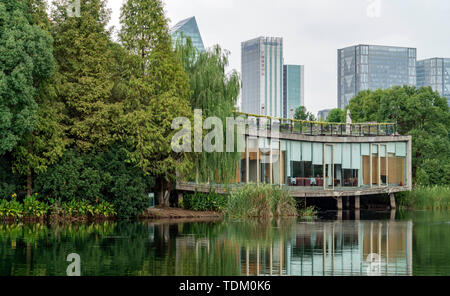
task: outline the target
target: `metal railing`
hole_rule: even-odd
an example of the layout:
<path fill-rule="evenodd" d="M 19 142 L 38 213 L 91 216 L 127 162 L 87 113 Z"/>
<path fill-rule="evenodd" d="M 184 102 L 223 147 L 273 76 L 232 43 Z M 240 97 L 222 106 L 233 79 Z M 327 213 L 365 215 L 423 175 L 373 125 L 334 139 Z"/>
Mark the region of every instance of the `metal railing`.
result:
<path fill-rule="evenodd" d="M 247 124 L 253 123 L 251 124 L 259 129 L 271 130 L 275 127 L 279 127 L 280 132 L 304 135 L 321 136 L 353 136 L 357 137 L 378 136 L 397 136 L 397 123 L 354 123 L 350 124 L 342 123 L 334 123 L 315 121 L 305 121 L 293 119 L 287 119 L 267 116 L 243 113 L 237 113 L 237 115 L 245 118 Z"/>

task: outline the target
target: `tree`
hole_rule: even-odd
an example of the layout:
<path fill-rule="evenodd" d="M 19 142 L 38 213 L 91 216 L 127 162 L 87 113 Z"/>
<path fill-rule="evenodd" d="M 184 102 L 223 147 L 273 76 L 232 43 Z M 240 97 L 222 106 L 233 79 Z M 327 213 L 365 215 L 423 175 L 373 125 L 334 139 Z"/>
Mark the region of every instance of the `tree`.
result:
<path fill-rule="evenodd" d="M 110 110 L 115 108 L 109 104 L 113 86 L 112 73 L 113 60 L 111 50 L 110 32 L 105 29 L 111 13 L 106 7 L 106 0 L 81 0 L 81 17 L 72 17 L 67 14 L 67 5 L 71 2 L 67 0 L 57 0 L 54 4 L 55 8 L 52 13 L 54 24 L 51 31 L 55 40 L 54 51 L 58 66 L 54 81 L 56 96 L 64 105 L 66 118 L 65 123 L 68 127 L 67 135 L 71 142 L 79 149 L 83 151 L 88 151 L 92 149 L 102 149 L 114 143 L 111 128 L 114 124 Z"/>
<path fill-rule="evenodd" d="M 307 111 L 306 107 L 302 106 L 298 107 L 296 110 L 294 118 L 297 120 L 310 121 L 315 121 L 315 117 L 312 113 Z"/>
<path fill-rule="evenodd" d="M 186 41 L 178 40 L 176 46 L 177 51 L 182 61 L 183 67 L 189 76 L 191 93 L 190 100 L 193 109 L 201 109 L 204 118 L 213 117 L 220 118 L 224 127 L 226 126 L 226 118 L 230 117 L 234 117 L 234 111 L 240 89 L 240 78 L 238 72 L 232 71 L 228 76 L 225 71 L 228 64 L 229 52 L 222 50 L 218 45 L 205 52 L 200 52 L 193 46 L 190 37 Z M 199 173 L 199 180 L 204 182 L 213 180 L 218 183 L 227 183 L 235 179 L 237 168 L 237 164 L 241 154 L 236 152 L 230 153 L 210 153 L 204 152 L 196 155 L 195 163 Z M 225 142 L 223 151 L 226 151 Z"/>
<path fill-rule="evenodd" d="M 33 24 L 27 0 L 5 0 L 0 3 L 0 111 L 0 156 L 13 150 L 23 137 L 35 129 L 38 120 L 37 113 L 38 106 L 35 100 L 40 85 L 51 76 L 55 65 L 52 55 L 52 41 L 50 36 L 38 26 Z"/>
<path fill-rule="evenodd" d="M 124 96 L 122 101 L 124 113 L 121 117 L 119 125 L 121 127 L 120 136 L 126 145 L 130 161 L 138 165 L 144 172 L 157 178 L 156 184 L 159 191 L 159 204 L 168 207 L 170 195 L 177 173 L 182 173 L 191 169 L 191 163 L 186 154 L 172 152 L 171 141 L 176 131 L 172 130 L 171 125 L 174 118 L 181 117 L 193 118 L 192 111 L 189 102 L 189 80 L 183 69 L 179 59 L 173 49 L 163 5 L 160 0 L 127 0 L 122 8 L 120 21 L 122 26 L 119 35 L 120 41 L 128 53 L 129 68 L 134 71 L 124 71 L 125 75 L 130 75 L 123 80 L 126 84 L 118 88 Z"/>
<path fill-rule="evenodd" d="M 413 139 L 413 174 L 416 178 L 416 182 L 423 185 L 442 184 L 447 185 L 449 180 L 450 172 L 448 164 L 450 160 L 450 141 L 449 137 L 450 115 L 447 101 L 429 87 L 418 88 L 405 86 L 385 90 L 369 91 L 363 91 L 350 101 L 348 108 L 351 112 L 352 120 L 356 122 L 366 122 L 370 121 L 398 123 L 398 133 L 411 135 Z M 436 172 L 439 172 L 440 177 L 436 177 Z"/>
<path fill-rule="evenodd" d="M 332 123 L 345 123 L 346 121 L 346 112 L 338 108 L 335 109 L 331 110 L 326 119 L 327 122 Z"/>

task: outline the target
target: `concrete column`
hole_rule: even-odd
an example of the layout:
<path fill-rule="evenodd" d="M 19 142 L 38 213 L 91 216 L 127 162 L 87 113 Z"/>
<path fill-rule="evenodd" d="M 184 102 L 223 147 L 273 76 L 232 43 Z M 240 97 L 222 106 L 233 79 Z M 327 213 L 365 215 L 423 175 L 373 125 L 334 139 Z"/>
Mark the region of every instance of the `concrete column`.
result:
<path fill-rule="evenodd" d="M 346 209 L 349 210 L 350 208 L 350 197 L 346 197 Z"/>
<path fill-rule="evenodd" d="M 360 210 L 360 196 L 355 196 L 355 210 Z"/>
<path fill-rule="evenodd" d="M 355 219 L 356 221 L 360 220 L 360 210 L 359 209 L 355 211 Z"/>
<path fill-rule="evenodd" d="M 337 207 L 338 211 L 342 211 L 343 209 L 343 204 L 342 197 L 338 197 L 336 198 L 337 202 Z"/>
<path fill-rule="evenodd" d="M 391 209 L 396 209 L 396 205 L 395 196 L 392 192 L 390 195 L 390 205 Z"/>

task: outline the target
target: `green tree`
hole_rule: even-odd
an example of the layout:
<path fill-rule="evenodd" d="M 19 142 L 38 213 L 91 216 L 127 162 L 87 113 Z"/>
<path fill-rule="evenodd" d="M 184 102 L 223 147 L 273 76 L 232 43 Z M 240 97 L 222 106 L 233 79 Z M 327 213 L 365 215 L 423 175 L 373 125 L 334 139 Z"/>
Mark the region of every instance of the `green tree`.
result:
<path fill-rule="evenodd" d="M 23 136 L 28 134 L 35 129 L 38 120 L 37 111 L 38 107 L 35 98 L 41 84 L 50 77 L 55 66 L 51 48 L 52 41 L 50 36 L 38 26 L 32 23 L 32 16 L 29 10 L 28 2 L 24 0 L 5 0 L 0 3 L 0 128 L 0 156 L 5 154 L 5 152 L 12 151 L 21 140 Z"/>
<path fill-rule="evenodd" d="M 327 122 L 334 123 L 345 123 L 346 121 L 346 112 L 338 108 L 335 109 L 331 110 L 326 119 Z"/>
<path fill-rule="evenodd" d="M 310 121 L 315 121 L 315 117 L 311 112 L 307 111 L 306 107 L 302 106 L 298 107 L 296 110 L 294 118 L 297 120 Z"/>
<path fill-rule="evenodd" d="M 64 104 L 68 137 L 80 150 L 87 151 L 91 149 L 108 147 L 114 141 L 111 130 L 113 123 L 111 110 L 114 107 L 109 104 L 113 86 L 112 71 L 113 60 L 111 49 L 110 32 L 105 29 L 110 17 L 110 12 L 106 7 L 106 0 L 81 0 L 81 17 L 72 17 L 67 14 L 67 5 L 71 2 L 67 0 L 58 0 L 54 2 L 52 34 L 55 40 L 54 49 L 58 67 L 54 82 L 56 95 Z"/>
<path fill-rule="evenodd" d="M 187 38 L 186 41 L 178 40 L 176 45 L 177 51 L 181 59 L 184 69 L 188 73 L 190 80 L 191 92 L 190 101 L 193 109 L 201 109 L 204 118 L 213 117 L 220 118 L 224 127 L 226 127 L 226 117 L 233 117 L 240 89 L 240 78 L 238 72 L 232 71 L 228 76 L 225 69 L 228 65 L 229 52 L 222 50 L 218 45 L 205 52 L 199 52 L 192 44 L 191 38 Z M 237 165 L 240 158 L 240 154 L 236 152 L 226 153 L 226 143 L 224 143 L 223 153 L 210 153 L 204 152 L 196 155 L 195 161 L 198 172 L 199 181 L 212 181 L 220 183 L 228 183 L 236 178 Z"/>
<path fill-rule="evenodd" d="M 398 123 L 398 133 L 411 135 L 413 139 L 413 174 L 416 178 L 416 182 L 422 185 L 443 184 L 447 185 L 450 178 L 450 172 L 448 164 L 450 160 L 450 141 L 449 137 L 450 115 L 447 101 L 429 87 L 418 88 L 406 86 L 384 90 L 370 91 L 363 91 L 350 101 L 348 108 L 351 112 L 352 120 L 356 122 L 365 122 L 372 121 Z"/>
<path fill-rule="evenodd" d="M 122 26 L 119 35 L 121 43 L 127 51 L 129 56 L 127 60 L 132 71 L 124 71 L 125 75 L 130 76 L 121 79 L 126 84 L 116 88 L 123 94 L 122 102 L 124 112 L 118 124 L 121 128 L 120 135 L 128 150 L 129 159 L 140 167 L 146 173 L 156 177 L 159 194 L 159 204 L 168 207 L 170 195 L 177 173 L 182 173 L 189 170 L 192 166 L 186 154 L 173 152 L 171 145 L 172 138 L 176 132 L 170 127 L 174 118 L 181 117 L 193 118 L 192 111 L 188 100 L 190 91 L 188 78 L 182 67 L 178 57 L 173 49 L 163 5 L 160 0 L 129 0 L 122 6 L 120 21 Z"/>

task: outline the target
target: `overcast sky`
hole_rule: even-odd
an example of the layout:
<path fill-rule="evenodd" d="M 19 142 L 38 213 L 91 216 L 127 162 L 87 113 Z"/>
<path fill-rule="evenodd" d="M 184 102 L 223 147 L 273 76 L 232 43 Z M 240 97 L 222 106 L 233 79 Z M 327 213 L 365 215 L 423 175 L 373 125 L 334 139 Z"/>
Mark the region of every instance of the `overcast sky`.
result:
<path fill-rule="evenodd" d="M 195 16 L 206 47 L 218 44 L 231 51 L 230 69 L 241 70 L 240 42 L 260 36 L 284 37 L 284 58 L 286 64 L 305 64 L 305 100 L 307 109 L 317 114 L 318 110 L 337 107 L 337 49 L 357 44 L 393 45 L 417 48 L 418 59 L 433 57 L 450 57 L 450 1 L 446 0 L 164 0 L 167 15 L 172 25 L 185 18 Z M 123 0 L 108 0 L 113 12 L 111 23 L 118 29 L 120 10 Z"/>

